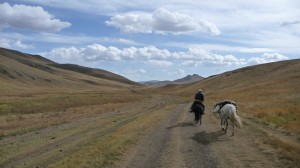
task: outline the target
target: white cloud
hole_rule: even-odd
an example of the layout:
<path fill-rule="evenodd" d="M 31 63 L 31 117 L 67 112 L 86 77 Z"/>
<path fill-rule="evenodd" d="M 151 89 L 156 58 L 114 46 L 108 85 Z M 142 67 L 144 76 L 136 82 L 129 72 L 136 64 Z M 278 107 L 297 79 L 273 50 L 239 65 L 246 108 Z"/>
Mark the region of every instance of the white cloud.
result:
<path fill-rule="evenodd" d="M 113 27 L 118 28 L 125 32 L 132 33 L 152 33 L 152 29 L 151 27 L 152 23 L 152 18 L 150 14 L 146 13 L 129 13 L 127 14 L 121 15 L 117 15 L 113 17 L 112 17 L 110 21 L 106 21 L 106 24 Z"/>
<path fill-rule="evenodd" d="M 183 62 L 182 65 L 189 65 L 194 64 L 194 66 L 203 65 L 221 65 L 232 66 L 230 65 L 240 66 L 245 64 L 245 60 L 243 59 L 239 59 L 232 55 L 221 55 L 212 53 L 205 50 L 201 48 L 190 48 L 185 57 L 188 59 L 186 60 L 193 60 L 188 62 Z"/>
<path fill-rule="evenodd" d="M 145 63 L 164 67 L 168 67 L 173 66 L 175 62 L 182 61 L 178 66 L 185 67 L 193 67 L 204 66 L 208 67 L 215 66 L 224 66 L 228 67 L 232 66 L 239 67 L 250 65 L 272 62 L 289 59 L 287 56 L 282 55 L 278 53 L 265 53 L 259 57 L 253 57 L 248 59 L 244 58 L 238 58 L 232 55 L 223 55 L 212 53 L 201 48 L 189 48 L 189 50 L 185 52 L 171 52 L 165 49 L 159 49 L 153 46 L 148 46 L 141 48 L 137 48 L 133 47 L 120 49 L 116 47 L 112 46 L 106 47 L 102 45 L 98 44 L 92 44 L 82 48 L 69 47 L 71 48 L 60 48 L 54 49 L 47 53 L 43 53 L 43 55 L 49 58 L 59 62 L 68 62 L 76 61 L 80 60 L 89 62 L 102 61 L 111 61 L 130 60 L 134 60 L 141 61 Z"/>
<path fill-rule="evenodd" d="M 6 48 L 10 48 L 11 44 L 11 41 L 5 38 L 0 38 L 0 47 Z"/>
<path fill-rule="evenodd" d="M 70 62 L 70 60 L 79 59 L 80 59 L 80 55 L 81 49 L 78 49 L 74 47 L 69 47 L 71 48 L 60 48 L 52 49 L 50 52 L 46 53 L 40 53 L 43 55 L 53 60 L 61 62 Z"/>
<path fill-rule="evenodd" d="M 34 46 L 32 45 L 26 44 L 20 40 L 18 38 L 17 40 L 4 38 L 0 38 L 0 47 L 7 48 L 15 49 L 13 48 L 22 49 L 27 49 L 34 48 Z"/>
<path fill-rule="evenodd" d="M 15 47 L 25 49 L 34 48 L 34 46 L 26 44 L 24 44 L 21 40 L 17 40 L 14 44 L 14 46 L 17 46 Z"/>
<path fill-rule="evenodd" d="M 247 61 L 249 65 L 261 64 L 266 63 L 279 61 L 289 59 L 287 56 L 282 55 L 278 53 L 264 53 L 262 56 L 258 57 L 254 57 L 248 60 Z"/>
<path fill-rule="evenodd" d="M 1 13 L 0 18 L 0 27 L 9 27 L 22 28 L 45 32 L 54 32 L 59 31 L 64 28 L 71 26 L 71 23 L 67 22 L 63 22 L 58 19 L 54 19 L 52 15 L 51 15 L 41 7 L 37 6 L 15 5 L 11 6 L 7 3 L 2 3 L 4 4 L 0 4 L 0 9 Z"/>
<path fill-rule="evenodd" d="M 194 32 L 198 32 L 211 35 L 219 35 L 220 32 L 216 25 L 207 21 L 196 18 L 177 12 L 172 12 L 168 10 L 163 8 L 159 8 L 152 13 L 138 12 L 132 12 L 121 15 L 117 15 L 112 17 L 110 21 L 106 21 L 106 24 L 113 27 L 118 28 L 125 32 L 132 33 L 154 33 L 169 34 L 167 33 L 176 34 L 188 34 Z"/>
<path fill-rule="evenodd" d="M 154 65 L 156 65 L 164 67 L 169 67 L 173 65 L 173 63 L 169 61 L 155 60 L 148 60 L 147 63 Z"/>
<path fill-rule="evenodd" d="M 82 49 L 80 53 L 85 59 L 89 61 L 106 60 L 110 60 L 114 61 L 121 60 L 120 54 L 121 52 L 118 48 L 110 46 L 111 47 L 105 47 L 99 44 L 91 44 L 93 45 L 88 45 L 86 48 Z"/>

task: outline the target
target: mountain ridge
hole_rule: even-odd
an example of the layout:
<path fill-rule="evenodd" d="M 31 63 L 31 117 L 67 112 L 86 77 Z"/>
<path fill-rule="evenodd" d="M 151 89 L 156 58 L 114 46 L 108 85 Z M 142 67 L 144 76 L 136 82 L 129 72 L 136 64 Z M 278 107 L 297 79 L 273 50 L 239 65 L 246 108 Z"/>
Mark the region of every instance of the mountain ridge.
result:
<path fill-rule="evenodd" d="M 157 80 L 145 81 L 139 83 L 144 84 L 150 86 L 159 87 L 170 84 L 181 84 L 190 83 L 202 80 L 205 78 L 201 76 L 198 75 L 198 74 L 194 74 L 192 75 L 188 75 L 182 78 L 171 81 L 169 80 L 161 81 Z"/>

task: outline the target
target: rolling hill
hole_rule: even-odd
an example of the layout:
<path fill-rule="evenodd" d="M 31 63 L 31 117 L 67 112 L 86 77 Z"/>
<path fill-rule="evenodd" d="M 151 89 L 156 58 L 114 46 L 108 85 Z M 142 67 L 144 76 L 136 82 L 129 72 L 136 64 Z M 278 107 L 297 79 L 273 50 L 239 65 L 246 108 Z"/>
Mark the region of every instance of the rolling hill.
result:
<path fill-rule="evenodd" d="M 77 90 L 94 89 L 96 88 L 101 89 L 112 89 L 127 88 L 140 85 L 121 76 L 104 70 L 99 69 L 95 69 L 84 67 L 78 65 L 66 64 L 59 64 L 47 59 L 37 55 L 33 55 L 22 53 L 17 51 L 0 48 L 0 80 L 1 92 L 24 91 L 32 89 L 34 90 L 51 88 L 53 90 L 65 88 L 66 89 L 73 89 Z"/>

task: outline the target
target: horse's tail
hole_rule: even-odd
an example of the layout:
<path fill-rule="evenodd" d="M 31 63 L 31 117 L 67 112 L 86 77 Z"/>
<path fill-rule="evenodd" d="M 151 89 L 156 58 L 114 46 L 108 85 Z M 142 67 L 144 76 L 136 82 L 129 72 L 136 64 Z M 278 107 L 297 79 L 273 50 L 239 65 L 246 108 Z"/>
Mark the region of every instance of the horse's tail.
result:
<path fill-rule="evenodd" d="M 234 114 L 234 124 L 239 128 L 241 128 L 243 126 L 240 118 L 237 114 Z"/>

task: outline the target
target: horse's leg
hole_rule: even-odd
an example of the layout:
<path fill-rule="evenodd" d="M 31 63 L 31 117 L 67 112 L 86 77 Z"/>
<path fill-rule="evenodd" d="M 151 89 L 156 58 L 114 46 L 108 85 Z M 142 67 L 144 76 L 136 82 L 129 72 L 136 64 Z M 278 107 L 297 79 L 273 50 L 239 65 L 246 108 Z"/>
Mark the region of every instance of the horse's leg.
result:
<path fill-rule="evenodd" d="M 202 122 L 202 114 L 200 114 L 199 123 L 201 126 Z"/>
<path fill-rule="evenodd" d="M 232 136 L 234 136 L 234 132 L 235 128 L 233 123 L 233 127 Z"/>
<path fill-rule="evenodd" d="M 222 131 L 225 131 L 225 121 L 222 117 L 221 119 L 221 123 Z"/>
<path fill-rule="evenodd" d="M 200 117 L 199 111 L 195 111 L 195 124 L 198 124 L 199 120 L 199 115 Z"/>
<path fill-rule="evenodd" d="M 226 123 L 225 128 L 225 133 L 227 133 L 228 124 L 228 120 L 226 118 L 225 121 L 225 125 Z"/>

